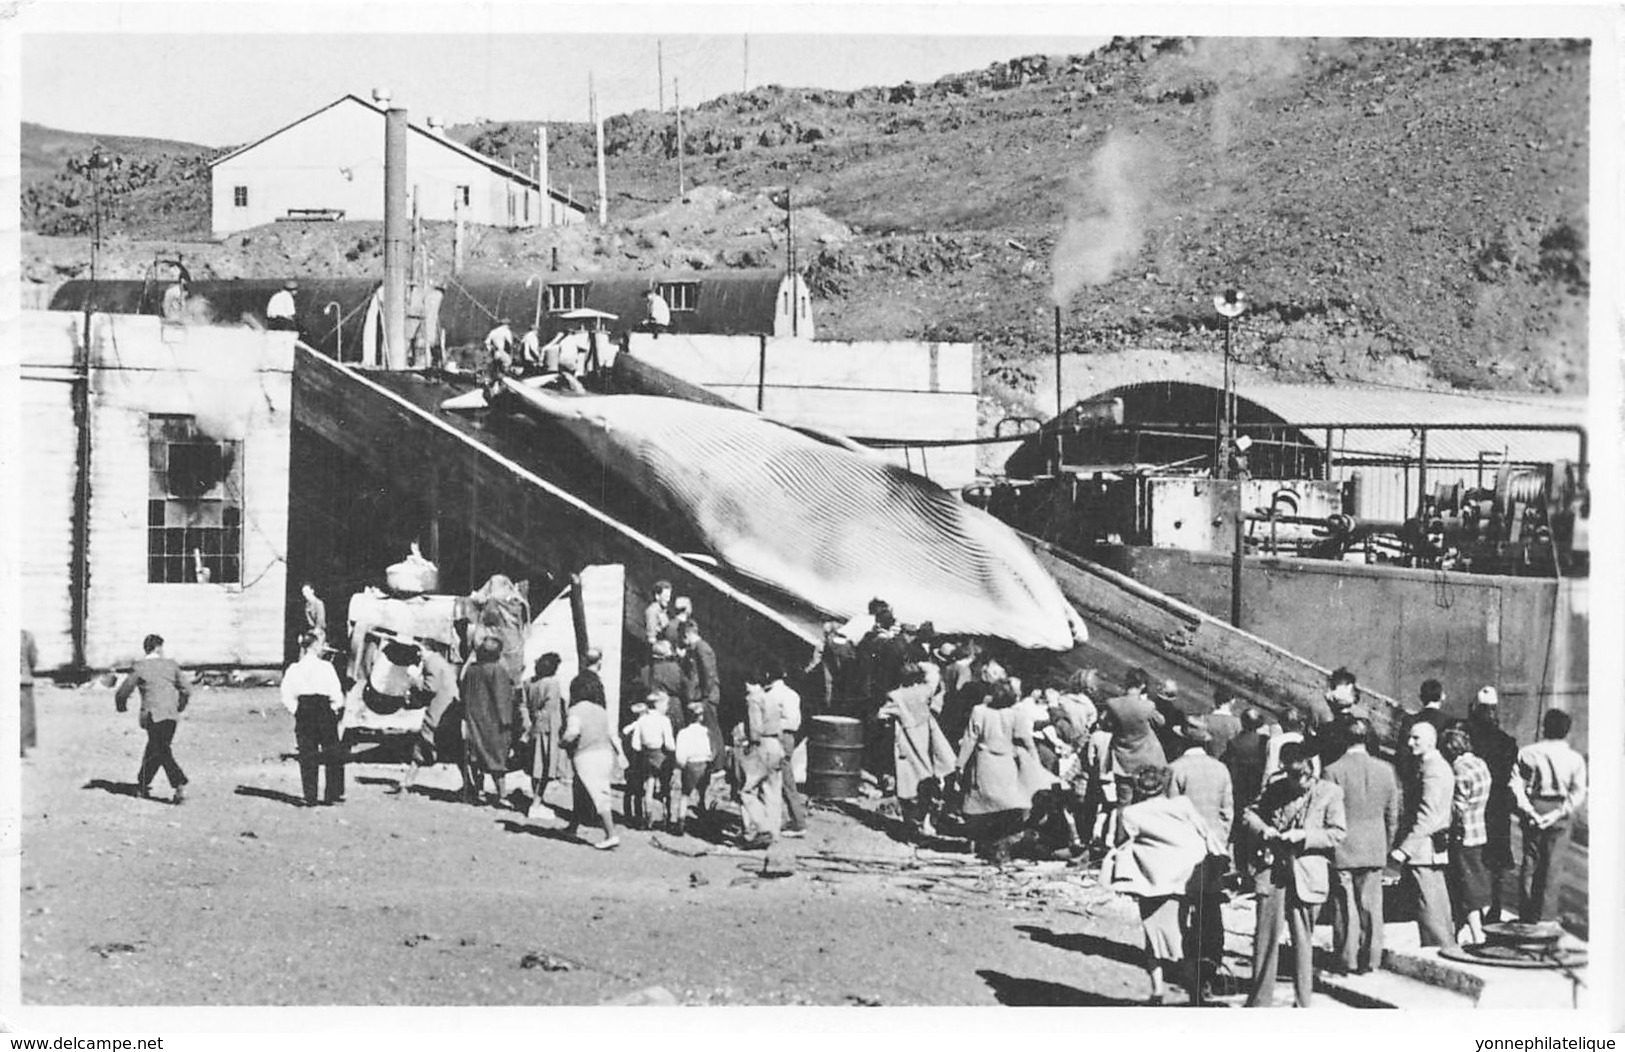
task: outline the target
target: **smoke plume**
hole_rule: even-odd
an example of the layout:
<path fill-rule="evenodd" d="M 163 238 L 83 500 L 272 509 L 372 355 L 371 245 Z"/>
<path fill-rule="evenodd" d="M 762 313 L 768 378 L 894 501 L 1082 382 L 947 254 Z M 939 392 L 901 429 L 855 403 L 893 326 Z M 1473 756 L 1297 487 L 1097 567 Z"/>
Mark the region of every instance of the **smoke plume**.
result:
<path fill-rule="evenodd" d="M 246 347 L 228 346 L 219 353 L 206 356 L 202 368 L 189 380 L 195 420 L 199 431 L 217 441 L 242 441 L 246 436 L 257 405 L 263 396 L 258 355 L 248 355 Z M 223 326 L 215 323 L 214 305 L 201 296 L 188 297 L 184 319 L 188 326 L 223 328 L 259 328 L 255 325 Z"/>
<path fill-rule="evenodd" d="M 1080 180 L 1069 204 L 1067 221 L 1055 247 L 1052 262 L 1052 302 L 1063 309 L 1081 288 L 1103 284 L 1139 255 L 1168 171 L 1166 151 L 1151 138 L 1113 132 L 1091 157 L 1086 178 Z"/>
<path fill-rule="evenodd" d="M 1297 72 L 1302 62 L 1302 42 L 1262 38 L 1202 38 L 1187 61 L 1191 70 L 1213 81 L 1218 88 L 1211 101 L 1210 134 L 1213 147 L 1222 160 L 1243 131 L 1246 115 L 1254 103 Z"/>

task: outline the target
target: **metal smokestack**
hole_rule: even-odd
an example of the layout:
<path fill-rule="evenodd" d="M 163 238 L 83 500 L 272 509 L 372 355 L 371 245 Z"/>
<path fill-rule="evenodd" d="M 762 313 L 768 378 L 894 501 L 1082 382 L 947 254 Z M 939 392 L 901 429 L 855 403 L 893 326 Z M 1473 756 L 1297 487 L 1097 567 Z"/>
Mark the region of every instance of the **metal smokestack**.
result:
<path fill-rule="evenodd" d="M 1054 329 L 1056 412 L 1057 420 L 1062 415 L 1063 409 L 1062 380 L 1062 309 L 1058 304 L 1054 309 Z"/>
<path fill-rule="evenodd" d="M 405 108 L 391 107 L 386 111 L 384 202 L 385 230 L 384 259 L 384 360 L 387 368 L 402 369 L 407 368 L 406 315 L 408 252 L 407 158 L 408 117 Z"/>

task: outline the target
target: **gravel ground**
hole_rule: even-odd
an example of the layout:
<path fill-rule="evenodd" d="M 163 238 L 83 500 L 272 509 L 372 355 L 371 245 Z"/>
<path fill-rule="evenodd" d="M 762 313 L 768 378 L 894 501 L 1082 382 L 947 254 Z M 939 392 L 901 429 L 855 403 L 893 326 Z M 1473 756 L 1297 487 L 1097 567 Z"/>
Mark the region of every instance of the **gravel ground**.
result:
<path fill-rule="evenodd" d="M 116 715 L 106 688 L 58 689 L 38 687 L 41 746 L 22 764 L 21 985 L 23 1005 L 594 1005 L 660 988 L 687 1005 L 1118 1005 L 1144 999 L 1133 906 L 1098 890 L 1087 875 L 1056 863 L 1019 865 L 1001 872 L 960 855 L 919 851 L 889 835 L 889 821 L 869 808 L 815 809 L 808 838 L 774 849 L 764 877 L 762 854 L 725 853 L 701 840 L 634 830 L 616 852 L 599 852 L 565 838 L 552 821 L 454 802 L 455 773 L 446 767 L 427 773 L 414 793 L 392 796 L 393 765 L 354 763 L 344 806 L 309 810 L 292 806 L 299 794 L 291 720 L 271 689 L 209 689 L 197 693 L 177 735 L 176 754 L 192 781 L 185 805 L 171 806 L 161 776 L 152 801 L 129 795 L 143 740 L 133 715 Z"/>

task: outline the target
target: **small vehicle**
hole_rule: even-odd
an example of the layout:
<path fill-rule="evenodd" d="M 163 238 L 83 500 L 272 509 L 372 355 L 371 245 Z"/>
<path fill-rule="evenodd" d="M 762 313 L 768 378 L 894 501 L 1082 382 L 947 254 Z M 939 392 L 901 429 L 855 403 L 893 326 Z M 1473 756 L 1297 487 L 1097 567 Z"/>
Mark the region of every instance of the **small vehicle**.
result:
<path fill-rule="evenodd" d="M 353 596 L 349 605 L 350 659 L 347 671 L 351 684 L 340 726 L 341 738 L 348 744 L 360 739 L 419 734 L 429 701 L 429 694 L 423 690 L 421 646 L 426 642 L 443 645 L 454 662 L 461 660 L 462 641 L 457 624 L 460 596 L 446 595 L 391 596 L 373 587 Z"/>

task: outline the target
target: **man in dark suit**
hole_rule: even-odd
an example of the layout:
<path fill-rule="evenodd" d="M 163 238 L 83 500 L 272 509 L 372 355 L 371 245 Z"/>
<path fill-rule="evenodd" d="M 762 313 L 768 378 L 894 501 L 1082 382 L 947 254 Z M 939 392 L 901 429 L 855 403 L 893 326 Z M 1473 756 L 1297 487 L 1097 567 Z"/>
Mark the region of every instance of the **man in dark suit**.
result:
<path fill-rule="evenodd" d="M 1362 975 L 1381 965 L 1383 949 L 1383 901 L 1382 878 L 1390 846 L 1395 842 L 1401 811 L 1401 797 L 1397 777 L 1390 763 L 1369 755 L 1370 721 L 1357 717 L 1347 722 L 1348 737 L 1343 755 L 1325 768 L 1324 778 L 1343 790 L 1348 833 L 1333 854 L 1335 887 L 1333 895 L 1334 950 L 1344 972 Z"/>
<path fill-rule="evenodd" d="M 1310 1006 L 1314 980 L 1312 935 L 1314 912 L 1329 897 L 1331 857 L 1347 833 L 1341 788 L 1314 775 L 1314 752 L 1303 742 L 1291 742 L 1282 750 L 1282 776 L 1268 785 L 1257 802 L 1244 812 L 1244 823 L 1264 851 L 1263 865 L 1255 870 L 1256 922 L 1252 960 L 1252 980 L 1247 1007 L 1272 1007 L 1280 940 L 1283 926 L 1289 929 L 1293 943 L 1295 1002 L 1298 1007 Z"/>
<path fill-rule="evenodd" d="M 1225 761 L 1230 744 L 1242 732 L 1242 723 L 1236 711 L 1236 701 L 1234 695 L 1221 687 L 1216 693 L 1214 709 L 1206 715 L 1205 722 L 1210 738 L 1207 747 L 1208 754 L 1221 761 Z"/>
<path fill-rule="evenodd" d="M 1484 686 L 1470 706 L 1466 726 L 1472 745 L 1472 751 L 1486 763 L 1491 772 L 1491 790 L 1485 816 L 1487 838 L 1483 852 L 1483 862 L 1491 877 L 1491 900 L 1487 915 L 1489 921 L 1500 921 L 1503 903 L 1516 902 L 1516 892 L 1506 896 L 1506 888 L 1516 888 L 1516 876 L 1510 838 L 1511 819 L 1516 810 L 1511 787 L 1512 774 L 1519 749 L 1514 738 L 1499 727 L 1498 691 L 1492 686 Z"/>
<path fill-rule="evenodd" d="M 1415 881 L 1418 895 L 1418 924 L 1422 946 L 1454 946 L 1456 942 L 1445 872 L 1448 862 L 1448 836 L 1455 783 L 1454 773 L 1437 749 L 1437 734 L 1430 722 L 1419 720 L 1412 726 L 1405 743 L 1416 765 L 1416 791 L 1408 796 L 1391 858 L 1402 866 Z"/>
<path fill-rule="evenodd" d="M 1242 730 L 1232 741 L 1225 761 L 1230 771 L 1238 819 L 1232 831 L 1232 847 L 1237 873 L 1244 872 L 1251 853 L 1251 842 L 1246 828 L 1239 820 L 1240 813 L 1257 800 L 1263 784 L 1263 774 L 1267 758 L 1268 738 L 1264 732 L 1265 718 L 1260 709 L 1246 708 L 1240 716 Z"/>
<path fill-rule="evenodd" d="M 1435 736 L 1443 730 L 1446 720 L 1443 708 L 1446 698 L 1446 694 L 1439 680 L 1430 678 L 1424 681 L 1420 687 L 1419 698 L 1423 706 L 1410 722 L 1411 727 L 1420 722 L 1426 722 L 1434 728 Z"/>
<path fill-rule="evenodd" d="M 715 769 L 720 769 L 726 753 L 720 715 L 721 693 L 717 657 L 713 648 L 703 637 L 699 623 L 689 619 L 683 626 L 684 647 L 682 665 L 684 676 L 684 696 L 686 702 L 700 701 L 704 706 L 702 718 L 710 733 Z"/>
<path fill-rule="evenodd" d="M 1204 716 L 1189 716 L 1176 727 L 1176 738 L 1184 749 L 1171 764 L 1167 796 L 1188 796 L 1218 842 L 1228 843 L 1236 811 L 1230 772 L 1226 766 L 1208 754 L 1206 748 L 1211 737 Z M 1194 1003 L 1202 1000 L 1202 962 L 1223 961 L 1222 880 L 1225 860 L 1211 856 L 1200 863 L 1200 871 L 1191 885 L 1199 890 L 1184 905 L 1185 953 L 1193 973 L 1191 996 Z"/>

